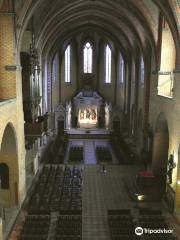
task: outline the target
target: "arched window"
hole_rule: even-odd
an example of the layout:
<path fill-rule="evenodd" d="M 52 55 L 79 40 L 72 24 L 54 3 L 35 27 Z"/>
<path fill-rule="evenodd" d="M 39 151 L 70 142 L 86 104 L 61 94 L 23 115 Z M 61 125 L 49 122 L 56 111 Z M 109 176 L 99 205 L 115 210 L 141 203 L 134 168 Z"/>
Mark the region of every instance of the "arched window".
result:
<path fill-rule="evenodd" d="M 125 67 L 124 60 L 121 54 L 120 55 L 120 83 L 124 83 L 125 73 Z"/>
<path fill-rule="evenodd" d="M 170 28 L 166 20 L 164 18 L 162 31 L 161 48 L 160 70 L 158 73 L 158 95 L 165 96 L 163 97 L 168 97 L 172 98 L 173 96 L 174 76 L 174 70 L 176 66 L 176 49 L 174 39 Z"/>
<path fill-rule="evenodd" d="M 70 45 L 68 45 L 65 51 L 65 83 L 70 83 L 71 81 L 71 73 L 70 75 L 71 69 L 71 49 Z"/>
<path fill-rule="evenodd" d="M 84 54 L 84 73 L 92 73 L 92 66 L 93 50 L 92 46 L 88 41 L 84 46 L 83 52 Z"/>
<path fill-rule="evenodd" d="M 143 57 L 141 57 L 141 61 L 140 72 L 140 80 L 141 84 L 144 84 L 144 61 Z"/>
<path fill-rule="evenodd" d="M 1 163 L 0 166 L 0 189 L 9 189 L 9 169 L 7 165 L 3 163 Z"/>
<path fill-rule="evenodd" d="M 110 45 L 106 45 L 105 54 L 105 83 L 111 83 L 111 63 L 112 59 L 111 59 L 112 57 L 111 50 L 109 46 Z"/>
<path fill-rule="evenodd" d="M 53 75 L 53 83 L 57 83 L 58 81 L 59 76 L 58 73 L 59 69 L 58 66 L 59 68 L 59 63 L 58 54 L 56 54 L 53 60 L 53 69 L 52 67 Z"/>

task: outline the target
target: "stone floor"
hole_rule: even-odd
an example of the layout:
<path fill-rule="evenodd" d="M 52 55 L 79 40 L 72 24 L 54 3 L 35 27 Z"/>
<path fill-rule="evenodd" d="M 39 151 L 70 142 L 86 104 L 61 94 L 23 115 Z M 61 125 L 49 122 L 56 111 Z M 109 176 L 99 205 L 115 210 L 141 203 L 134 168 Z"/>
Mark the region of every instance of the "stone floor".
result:
<path fill-rule="evenodd" d="M 139 203 L 130 200 L 123 183 L 122 178 L 125 177 L 135 176 L 137 172 L 144 167 L 139 166 L 123 165 L 114 165 L 116 164 L 106 166 L 107 172 L 105 175 L 101 172 L 101 166 L 96 164 L 91 165 L 84 165 L 83 188 L 82 200 L 83 202 L 83 240 L 110 240 L 110 235 L 107 218 L 107 209 L 123 209 L 127 208 L 131 209 L 132 214 L 136 220 L 138 217 L 138 207 L 150 207 L 154 209 L 159 209 L 163 211 L 163 215 L 165 215 L 169 224 L 169 229 L 174 229 L 176 236 L 180 236 L 180 226 L 178 226 L 171 214 L 169 214 L 167 210 L 163 204 L 154 202 L 150 203 L 145 202 Z M 54 224 L 52 220 L 52 227 L 49 235 L 48 240 L 52 240 L 53 230 L 53 226 Z"/>
<path fill-rule="evenodd" d="M 110 236 L 107 219 L 107 210 L 109 209 L 128 208 L 132 207 L 134 203 L 131 202 L 123 186 L 122 180 L 122 176 L 129 175 L 129 171 L 128 166 L 115 166 L 111 165 L 107 166 L 107 174 L 105 175 L 101 173 L 101 169 L 96 165 L 92 166 L 86 166 L 84 170 L 83 195 L 83 240 L 96 240 L 101 239 L 106 240 L 110 239 Z M 139 168 L 133 168 L 133 170 L 131 166 L 131 174 L 135 174 Z"/>
<path fill-rule="evenodd" d="M 123 184 L 122 177 L 133 175 L 134 176 L 142 167 L 130 166 L 108 165 L 107 168 L 107 174 L 105 175 L 101 173 L 101 168 L 97 165 L 89 165 L 84 168 L 83 195 L 83 240 L 110 240 L 110 236 L 108 224 L 107 219 L 107 209 L 123 209 L 127 208 L 131 209 L 132 214 L 136 220 L 138 217 L 138 207 L 149 207 L 155 209 L 160 209 L 167 218 L 168 224 L 169 222 L 169 227 L 175 231 L 176 236 L 180 236 L 180 226 L 178 226 L 172 216 L 167 211 L 165 207 L 162 203 L 155 203 L 157 202 L 149 203 L 139 203 L 131 201 L 125 189 Z"/>

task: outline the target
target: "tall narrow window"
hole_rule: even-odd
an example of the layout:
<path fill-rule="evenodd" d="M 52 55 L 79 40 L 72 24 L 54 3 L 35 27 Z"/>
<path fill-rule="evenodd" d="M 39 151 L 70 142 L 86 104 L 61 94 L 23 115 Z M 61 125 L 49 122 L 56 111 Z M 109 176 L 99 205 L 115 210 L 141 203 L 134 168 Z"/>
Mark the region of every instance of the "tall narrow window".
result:
<path fill-rule="evenodd" d="M 70 64 L 71 56 L 71 50 L 70 45 L 68 45 L 65 51 L 65 81 L 66 83 L 70 83 L 71 81 L 70 76 L 71 78 L 70 74 L 71 76 L 70 72 L 71 68 L 70 70 L 71 62 Z"/>
<path fill-rule="evenodd" d="M 88 41 L 84 46 L 84 73 L 92 73 L 92 63 L 93 51 L 92 46 Z"/>
<path fill-rule="evenodd" d="M 125 73 L 125 67 L 124 60 L 121 54 L 120 55 L 120 83 L 124 83 Z"/>
<path fill-rule="evenodd" d="M 162 28 L 161 51 L 161 55 L 160 70 L 158 73 L 158 95 L 164 96 L 165 97 L 172 98 L 173 96 L 174 76 L 174 70 L 176 66 L 176 49 L 174 39 L 170 28 L 166 20 L 164 18 L 163 30 Z"/>
<path fill-rule="evenodd" d="M 106 46 L 105 59 L 105 83 L 111 83 L 111 62 L 112 58 L 111 60 L 112 57 L 111 50 L 109 46 L 109 45 Z"/>
<path fill-rule="evenodd" d="M 144 61 L 142 56 L 141 58 L 141 63 L 140 76 L 140 80 L 141 84 L 144 84 Z"/>

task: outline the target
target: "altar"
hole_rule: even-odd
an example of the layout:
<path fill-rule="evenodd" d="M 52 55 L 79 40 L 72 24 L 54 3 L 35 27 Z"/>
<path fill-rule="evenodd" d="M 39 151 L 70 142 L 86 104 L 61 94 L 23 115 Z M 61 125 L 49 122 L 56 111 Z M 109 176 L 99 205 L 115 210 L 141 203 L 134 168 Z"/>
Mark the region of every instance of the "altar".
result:
<path fill-rule="evenodd" d="M 101 110 L 103 104 L 103 100 L 102 98 L 97 92 L 93 91 L 94 92 L 81 92 L 76 95 L 73 99 L 74 113 L 77 119 L 77 127 L 80 128 L 87 128 L 85 129 L 92 128 L 97 128 L 99 125 L 98 121 L 101 115 L 102 115 Z"/>
<path fill-rule="evenodd" d="M 112 110 L 111 103 L 109 103 L 102 98 L 96 91 L 80 91 L 71 101 L 67 101 L 65 105 L 65 128 L 66 130 L 77 129 L 83 129 L 87 130 L 91 129 L 104 129 L 109 130 L 110 128 L 110 119 L 112 114 Z"/>

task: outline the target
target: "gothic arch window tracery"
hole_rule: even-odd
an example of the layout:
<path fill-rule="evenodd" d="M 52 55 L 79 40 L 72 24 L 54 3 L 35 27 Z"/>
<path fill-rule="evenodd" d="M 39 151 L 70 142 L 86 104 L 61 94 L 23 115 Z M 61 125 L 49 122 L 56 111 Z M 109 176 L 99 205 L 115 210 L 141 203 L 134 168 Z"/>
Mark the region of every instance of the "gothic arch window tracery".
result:
<path fill-rule="evenodd" d="M 140 81 L 143 86 L 144 83 L 144 70 L 145 72 L 144 65 L 144 60 L 142 56 L 141 58 L 141 62 L 140 65 L 141 63 L 140 68 Z"/>
<path fill-rule="evenodd" d="M 65 83 L 70 83 L 71 81 L 71 47 L 72 46 L 68 45 L 65 51 Z"/>
<path fill-rule="evenodd" d="M 165 18 L 163 20 L 161 46 L 160 68 L 160 70 L 158 73 L 158 95 L 165 97 L 172 98 L 173 98 L 174 77 L 174 70 L 176 67 L 176 49 L 174 39 L 169 25 Z"/>
<path fill-rule="evenodd" d="M 111 72 L 112 68 L 111 70 L 112 62 L 112 53 L 109 45 L 107 44 L 105 48 L 105 83 L 106 83 L 110 84 L 111 82 Z"/>
<path fill-rule="evenodd" d="M 90 42 L 86 42 L 83 49 L 83 53 L 84 67 L 84 73 L 92 73 L 93 56 L 93 48 Z"/>
<path fill-rule="evenodd" d="M 123 85 L 125 78 L 125 64 L 124 59 L 121 53 L 120 55 L 120 69 L 119 67 L 120 73 L 120 83 L 122 83 Z"/>

